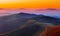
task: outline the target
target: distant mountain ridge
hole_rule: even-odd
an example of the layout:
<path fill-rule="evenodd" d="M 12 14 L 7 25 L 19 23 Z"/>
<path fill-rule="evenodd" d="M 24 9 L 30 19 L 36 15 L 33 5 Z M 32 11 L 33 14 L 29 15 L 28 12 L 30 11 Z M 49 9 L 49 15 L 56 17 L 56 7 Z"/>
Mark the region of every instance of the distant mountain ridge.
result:
<path fill-rule="evenodd" d="M 47 11 L 45 10 L 55 11 L 60 10 L 60 9 L 52 8 L 47 8 L 45 9 L 37 9 L 34 11 Z"/>
<path fill-rule="evenodd" d="M 52 20 L 50 21 L 54 20 L 52 21 L 56 20 L 55 21 L 60 19 L 58 18 L 53 17 L 49 16 L 46 16 L 41 14 L 41 15 L 32 14 L 24 13 L 17 13 L 19 14 L 15 14 L 7 16 L 2 17 L 1 20 L 5 20 L 3 19 L 8 20 L 16 18 L 15 19 L 15 20 L 20 19 L 24 20 L 23 19 L 23 18 L 26 19 L 32 19 L 37 20 L 35 19 L 42 20 L 40 19 L 47 20 Z"/>

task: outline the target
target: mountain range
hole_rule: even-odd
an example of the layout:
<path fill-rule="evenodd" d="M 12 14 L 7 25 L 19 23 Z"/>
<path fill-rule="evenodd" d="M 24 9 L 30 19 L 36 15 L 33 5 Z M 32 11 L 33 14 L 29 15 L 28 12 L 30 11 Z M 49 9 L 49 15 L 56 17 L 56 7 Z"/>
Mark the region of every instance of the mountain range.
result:
<path fill-rule="evenodd" d="M 60 18 L 55 18 L 56 17 L 46 16 L 41 14 L 41 15 L 36 15 L 36 14 L 28 14 L 28 13 L 18 13 L 18 14 L 9 15 L 9 16 L 3 16 L 3 17 L 0 17 L 0 36 L 2 34 L 5 35 L 5 34 L 2 33 L 6 33 L 7 32 L 13 31 L 10 33 L 8 35 L 10 36 L 13 36 L 14 35 L 14 36 L 17 36 L 20 35 L 20 36 L 24 36 L 25 35 L 25 36 L 33 36 L 35 32 L 37 33 L 37 31 L 40 31 L 41 32 L 44 28 L 48 26 L 57 26 L 60 25 Z M 27 35 L 27 33 L 29 34 Z M 32 28 L 32 27 L 34 27 Z M 28 30 L 26 31 L 26 30 Z M 34 31 L 32 32 L 32 31 Z M 19 33 L 21 33 L 19 34 Z M 14 34 L 12 35 L 12 34 Z M 35 29 L 34 29 L 35 28 Z M 15 31 L 15 32 L 14 31 Z M 30 32 L 30 33 L 29 33 Z M 25 33 L 26 33 L 26 34 Z M 23 34 L 24 34 L 24 35 Z"/>

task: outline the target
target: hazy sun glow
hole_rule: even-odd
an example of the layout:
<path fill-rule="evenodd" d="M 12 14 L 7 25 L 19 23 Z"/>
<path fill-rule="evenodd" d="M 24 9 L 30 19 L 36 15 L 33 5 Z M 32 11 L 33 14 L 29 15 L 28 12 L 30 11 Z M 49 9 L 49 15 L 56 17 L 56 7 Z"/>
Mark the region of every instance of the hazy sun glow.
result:
<path fill-rule="evenodd" d="M 60 0 L 0 0 L 0 8 L 60 8 Z"/>

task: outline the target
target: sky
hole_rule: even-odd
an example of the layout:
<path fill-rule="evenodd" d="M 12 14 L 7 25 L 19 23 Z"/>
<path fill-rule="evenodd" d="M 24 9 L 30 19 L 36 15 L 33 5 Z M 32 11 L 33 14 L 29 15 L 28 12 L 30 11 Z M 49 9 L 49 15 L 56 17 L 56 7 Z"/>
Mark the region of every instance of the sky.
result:
<path fill-rule="evenodd" d="M 24 10 L 20 11 L 17 11 L 22 9 L 19 8 L 26 8 L 24 9 L 29 8 L 34 8 L 32 9 L 41 8 L 53 8 L 60 9 L 60 0 L 0 0 L 0 16 L 4 15 L 3 16 L 5 15 L 17 13 L 22 12 L 26 12 L 24 13 L 28 12 L 26 13 L 32 13 L 41 14 L 48 15 L 53 16 L 51 15 L 55 16 L 59 16 L 60 14 L 59 15 L 60 11 L 38 11 L 40 12 L 34 11 L 27 11 L 29 10 L 25 11 Z M 18 10 L 16 10 L 17 8 Z M 13 10 L 12 11 L 12 9 L 13 9 Z M 15 9 L 15 10 L 14 11 L 14 9 Z"/>
<path fill-rule="evenodd" d="M 0 8 L 60 8 L 60 0 L 0 0 Z"/>

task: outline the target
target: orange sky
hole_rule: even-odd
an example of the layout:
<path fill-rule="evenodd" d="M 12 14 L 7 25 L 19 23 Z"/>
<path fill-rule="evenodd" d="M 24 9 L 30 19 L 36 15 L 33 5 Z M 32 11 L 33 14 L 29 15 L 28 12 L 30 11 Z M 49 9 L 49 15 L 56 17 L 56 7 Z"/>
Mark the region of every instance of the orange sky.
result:
<path fill-rule="evenodd" d="M 60 8 L 60 0 L 0 0 L 0 8 Z"/>

